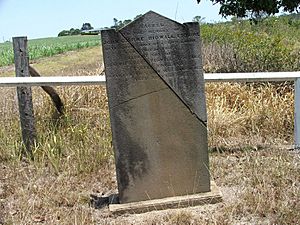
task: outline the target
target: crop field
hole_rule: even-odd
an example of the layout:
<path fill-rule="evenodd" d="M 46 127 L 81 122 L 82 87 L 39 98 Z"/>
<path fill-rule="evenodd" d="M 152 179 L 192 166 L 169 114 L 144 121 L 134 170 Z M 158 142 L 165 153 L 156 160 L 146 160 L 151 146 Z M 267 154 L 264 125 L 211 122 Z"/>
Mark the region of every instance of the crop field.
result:
<path fill-rule="evenodd" d="M 45 38 L 29 40 L 28 45 L 29 56 L 30 60 L 38 59 L 43 57 L 47 57 L 62 53 L 73 50 L 95 46 L 100 45 L 100 36 L 96 35 L 85 35 L 83 36 L 79 35 L 77 36 L 67 36 L 61 37 Z M 0 43 L 0 67 L 3 66 L 12 64 L 14 61 L 12 42 L 7 42 L 5 43 Z"/>
<path fill-rule="evenodd" d="M 120 225 L 135 224 L 173 224 L 182 225 L 189 224 L 220 225 L 243 224 L 300 224 L 300 152 L 289 148 L 293 144 L 294 96 L 294 84 L 289 82 L 272 83 L 206 83 L 210 162 L 211 175 L 223 194 L 223 202 L 217 204 L 136 214 L 119 216 L 111 215 L 106 205 L 101 205 L 94 201 L 95 197 L 106 196 L 117 192 L 111 132 L 106 91 L 105 86 L 69 87 L 55 87 L 64 102 L 66 112 L 63 117 L 58 117 L 50 99 L 39 87 L 32 88 L 38 140 L 33 152 L 36 160 L 32 161 L 20 155 L 21 139 L 15 88 L 0 88 L 0 115 L 0 224 L 116 224 Z M 246 24 L 202 25 L 203 47 L 203 64 L 206 72 L 280 71 L 289 71 L 299 69 L 299 60 L 298 49 L 300 36 L 287 40 L 288 35 L 275 33 L 280 24 L 272 23 L 275 30 L 250 27 Z M 32 65 L 43 75 L 96 75 L 101 73 L 102 60 L 101 45 L 77 50 L 31 61 Z M 0 76 L 13 76 L 13 66 L 0 67 Z M 240 30 L 236 29 L 221 29 L 216 26 L 240 26 Z M 232 32 L 232 39 L 221 39 L 225 32 Z M 100 43 L 98 37 L 86 37 L 94 39 L 95 43 Z M 286 28 L 285 33 L 299 31 Z M 289 63 L 285 65 L 282 60 Z M 240 34 L 243 40 L 239 39 Z"/>

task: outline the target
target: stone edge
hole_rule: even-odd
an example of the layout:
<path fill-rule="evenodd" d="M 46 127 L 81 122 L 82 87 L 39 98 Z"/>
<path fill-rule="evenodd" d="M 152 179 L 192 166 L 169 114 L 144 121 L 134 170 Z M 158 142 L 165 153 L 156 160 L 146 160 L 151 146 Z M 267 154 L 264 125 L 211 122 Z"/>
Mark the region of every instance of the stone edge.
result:
<path fill-rule="evenodd" d="M 144 201 L 136 202 L 121 204 L 109 204 L 109 211 L 114 214 L 118 214 L 133 213 L 131 214 L 139 213 L 143 213 L 152 211 L 157 210 L 161 210 L 179 208 L 191 207 L 200 205 L 209 204 L 213 204 L 217 203 L 222 202 L 222 194 L 217 186 L 214 181 L 211 181 L 211 191 L 209 192 L 201 193 L 190 195 L 170 197 L 161 199 L 157 199 Z"/>

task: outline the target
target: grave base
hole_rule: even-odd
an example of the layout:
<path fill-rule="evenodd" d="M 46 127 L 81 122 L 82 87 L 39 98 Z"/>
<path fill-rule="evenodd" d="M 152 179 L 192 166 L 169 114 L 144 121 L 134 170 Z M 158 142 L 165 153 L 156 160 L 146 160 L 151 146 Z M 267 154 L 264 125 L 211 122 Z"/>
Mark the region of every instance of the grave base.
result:
<path fill-rule="evenodd" d="M 209 192 L 201 193 L 190 195 L 171 197 L 161 199 L 157 199 L 144 201 L 136 202 L 121 204 L 110 204 L 109 209 L 113 214 L 136 213 L 142 213 L 151 211 L 156 210 L 161 210 L 175 208 L 193 207 L 194 206 L 208 204 L 212 204 L 217 203 L 222 201 L 222 195 L 218 188 L 216 184 L 212 180 L 211 185 L 211 191 Z"/>

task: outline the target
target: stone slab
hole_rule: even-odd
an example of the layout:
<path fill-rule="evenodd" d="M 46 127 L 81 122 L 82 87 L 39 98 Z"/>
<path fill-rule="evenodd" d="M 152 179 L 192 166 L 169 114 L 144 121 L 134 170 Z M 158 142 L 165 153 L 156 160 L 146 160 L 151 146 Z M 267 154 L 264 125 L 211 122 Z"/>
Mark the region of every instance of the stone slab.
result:
<path fill-rule="evenodd" d="M 163 210 L 168 209 L 181 208 L 197 206 L 207 204 L 213 204 L 218 203 L 222 201 L 222 195 L 219 189 L 213 180 L 211 183 L 211 191 L 209 192 L 190 195 L 182 196 L 178 196 L 152 200 L 136 202 L 132 203 L 120 204 L 110 204 L 109 207 L 110 212 L 114 214 L 137 213 L 143 213 L 152 211 L 157 210 Z"/>
<path fill-rule="evenodd" d="M 201 59 L 200 35 L 198 23 L 180 24 L 150 11 L 119 31 L 113 30 L 102 31 L 103 54 L 106 72 L 106 80 L 115 159 L 120 203 L 125 203 L 205 192 L 210 192 L 210 185 L 207 138 L 205 93 Z"/>

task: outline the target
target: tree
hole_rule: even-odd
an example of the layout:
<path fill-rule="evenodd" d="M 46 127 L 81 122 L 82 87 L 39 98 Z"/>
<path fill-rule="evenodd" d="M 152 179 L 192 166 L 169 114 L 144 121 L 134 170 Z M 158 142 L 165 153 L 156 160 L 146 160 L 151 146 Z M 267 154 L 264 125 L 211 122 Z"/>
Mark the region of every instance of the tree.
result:
<path fill-rule="evenodd" d="M 84 30 L 89 30 L 93 29 L 93 28 L 90 23 L 84 23 L 82 26 L 81 30 L 83 31 Z"/>
<path fill-rule="evenodd" d="M 221 5 L 219 13 L 224 17 L 228 16 L 245 17 L 258 18 L 262 15 L 273 15 L 279 12 L 280 9 L 283 9 L 284 12 L 290 12 L 288 13 L 297 12 L 300 10 L 300 0 L 209 0 L 214 4 L 219 4 Z M 198 4 L 202 0 L 197 0 Z"/>
<path fill-rule="evenodd" d="M 125 26 L 133 21 L 131 19 L 127 19 L 125 20 L 124 20 L 122 25 Z"/>
<path fill-rule="evenodd" d="M 125 26 L 131 22 L 133 21 L 129 19 L 123 20 L 125 21 L 119 20 L 121 21 L 117 20 L 119 19 L 113 18 L 114 24 L 115 25 L 111 26 L 111 28 L 119 30 L 117 29 L 119 29 Z"/>
<path fill-rule="evenodd" d="M 135 20 L 144 15 L 142 14 L 137 14 L 139 15 L 135 16 L 133 20 Z"/>
<path fill-rule="evenodd" d="M 195 22 L 201 23 L 200 24 L 204 22 L 205 18 L 206 17 L 196 16 L 195 16 L 192 21 Z"/>
<path fill-rule="evenodd" d="M 64 30 L 59 33 L 58 36 L 66 36 L 75 35 L 79 35 L 81 33 L 79 29 L 70 28 L 72 29 L 68 30 Z"/>
<path fill-rule="evenodd" d="M 66 36 L 70 35 L 70 31 L 66 30 L 61 31 L 58 35 L 59 37 L 62 36 Z"/>
<path fill-rule="evenodd" d="M 118 27 L 118 19 L 114 18 L 113 17 L 114 25 L 111 27 L 116 28 Z"/>
<path fill-rule="evenodd" d="M 70 35 L 78 35 L 82 32 L 78 29 L 75 29 L 73 28 L 71 29 L 70 30 Z"/>

